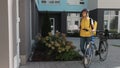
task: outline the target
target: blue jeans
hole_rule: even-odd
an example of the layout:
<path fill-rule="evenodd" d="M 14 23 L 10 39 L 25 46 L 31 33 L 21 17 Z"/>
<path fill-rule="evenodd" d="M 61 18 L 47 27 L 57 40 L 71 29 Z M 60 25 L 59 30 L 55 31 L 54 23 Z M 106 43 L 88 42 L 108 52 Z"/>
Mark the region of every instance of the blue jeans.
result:
<path fill-rule="evenodd" d="M 85 53 L 85 49 L 87 45 L 91 40 L 91 37 L 81 37 L 80 40 L 80 47 L 83 54 Z"/>
<path fill-rule="evenodd" d="M 91 36 L 91 40 L 92 44 L 95 44 L 95 37 L 93 36 Z"/>
<path fill-rule="evenodd" d="M 94 49 L 96 50 L 97 48 L 95 44 L 95 36 L 91 36 L 91 41 Z"/>

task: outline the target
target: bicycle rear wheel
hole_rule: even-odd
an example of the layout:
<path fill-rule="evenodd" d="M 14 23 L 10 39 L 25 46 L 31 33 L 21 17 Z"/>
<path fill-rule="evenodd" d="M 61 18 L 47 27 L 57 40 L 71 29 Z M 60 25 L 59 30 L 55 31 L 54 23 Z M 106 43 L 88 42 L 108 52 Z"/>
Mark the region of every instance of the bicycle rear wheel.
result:
<path fill-rule="evenodd" d="M 89 68 L 90 65 L 92 60 L 93 54 L 93 50 L 91 46 L 91 44 L 87 45 L 88 46 L 90 47 L 87 47 L 85 51 L 84 60 L 83 65 L 84 63 L 84 68 Z"/>
<path fill-rule="evenodd" d="M 101 41 L 99 44 L 99 53 L 100 61 L 105 61 L 107 57 L 108 53 L 108 45 L 107 41 Z"/>

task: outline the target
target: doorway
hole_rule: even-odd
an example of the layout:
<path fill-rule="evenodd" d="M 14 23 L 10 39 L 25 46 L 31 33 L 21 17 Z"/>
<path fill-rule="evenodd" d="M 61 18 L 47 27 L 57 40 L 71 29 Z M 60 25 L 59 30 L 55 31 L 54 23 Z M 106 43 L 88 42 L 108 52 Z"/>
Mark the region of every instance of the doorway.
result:
<path fill-rule="evenodd" d="M 50 18 L 51 28 L 51 32 L 54 36 L 55 32 L 55 18 Z"/>

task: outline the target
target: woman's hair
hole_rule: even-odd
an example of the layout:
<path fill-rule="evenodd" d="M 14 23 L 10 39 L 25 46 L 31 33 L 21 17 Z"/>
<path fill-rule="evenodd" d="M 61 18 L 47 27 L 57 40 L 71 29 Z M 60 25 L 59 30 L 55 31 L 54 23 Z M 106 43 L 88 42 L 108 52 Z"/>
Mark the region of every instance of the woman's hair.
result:
<path fill-rule="evenodd" d="M 82 13 L 85 12 L 86 12 L 86 15 L 89 16 L 89 11 L 87 9 L 83 9 L 81 12 L 81 16 L 82 16 Z"/>

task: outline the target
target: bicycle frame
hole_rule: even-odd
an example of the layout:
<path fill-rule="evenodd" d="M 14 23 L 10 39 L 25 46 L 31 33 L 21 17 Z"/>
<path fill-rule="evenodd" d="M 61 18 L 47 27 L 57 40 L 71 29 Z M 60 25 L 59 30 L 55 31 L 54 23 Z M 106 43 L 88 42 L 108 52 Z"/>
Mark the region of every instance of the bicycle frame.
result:
<path fill-rule="evenodd" d="M 85 59 L 87 57 L 88 64 L 86 64 L 84 63 L 84 66 L 85 68 L 89 67 L 90 64 L 92 59 L 93 53 L 95 52 L 92 50 L 95 49 L 95 43 L 94 44 L 92 44 L 92 41 L 91 41 L 86 45 L 86 47 L 85 47 L 85 56 L 84 56 Z M 99 55 L 100 58 L 100 60 L 104 61 L 106 58 L 105 59 L 102 57 L 102 51 L 101 51 L 101 48 L 103 46 L 104 47 L 104 50 L 102 50 L 106 52 L 108 48 L 108 45 L 107 45 L 107 38 L 106 37 L 105 38 L 103 34 L 100 34 L 100 37 L 99 38 L 100 38 L 100 41 L 99 41 L 99 48 L 96 50 L 99 51 L 98 55 Z M 105 45 L 101 44 L 105 42 Z M 106 53 L 105 57 L 106 57 L 107 53 Z M 94 45 L 94 47 L 92 47 Z M 88 51 L 90 51 L 89 53 Z M 86 61 L 84 60 L 84 62 Z M 90 50 L 89 50 L 90 49 Z"/>

